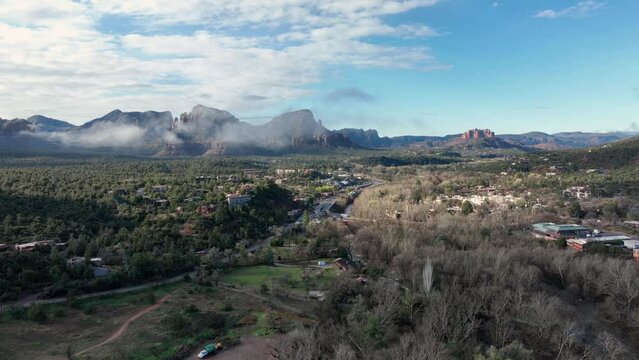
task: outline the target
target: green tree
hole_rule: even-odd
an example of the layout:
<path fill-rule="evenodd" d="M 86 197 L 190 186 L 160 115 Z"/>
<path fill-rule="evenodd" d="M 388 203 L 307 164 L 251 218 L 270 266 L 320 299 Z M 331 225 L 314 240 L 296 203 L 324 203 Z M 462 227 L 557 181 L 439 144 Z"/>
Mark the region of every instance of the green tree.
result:
<path fill-rule="evenodd" d="M 584 212 L 581 207 L 580 203 L 576 201 L 575 201 L 570 204 L 570 205 L 568 209 L 570 216 L 574 217 L 575 218 L 583 218 L 584 214 Z"/>
<path fill-rule="evenodd" d="M 303 214 L 303 225 L 305 229 L 307 229 L 310 223 L 310 216 L 308 210 L 305 210 Z"/>
<path fill-rule="evenodd" d="M 473 208 L 472 204 L 468 201 L 464 201 L 461 208 L 461 211 L 463 215 L 467 215 L 473 213 Z"/>

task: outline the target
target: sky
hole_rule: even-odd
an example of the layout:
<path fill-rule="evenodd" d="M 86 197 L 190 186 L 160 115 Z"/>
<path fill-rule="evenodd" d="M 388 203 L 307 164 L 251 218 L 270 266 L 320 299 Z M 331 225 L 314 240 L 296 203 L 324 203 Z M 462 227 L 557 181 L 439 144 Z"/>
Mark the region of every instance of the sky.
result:
<path fill-rule="evenodd" d="M 227 110 L 250 123 L 262 123 L 279 113 L 308 107 L 327 128 L 375 128 L 383 135 L 440 135 L 458 133 L 470 128 L 489 128 L 498 133 L 639 130 L 639 0 L 208 0 L 0 0 L 0 118 L 23 118 L 39 114 L 79 124 L 101 116 L 116 108 L 124 111 L 169 110 L 176 116 L 198 104 Z"/>

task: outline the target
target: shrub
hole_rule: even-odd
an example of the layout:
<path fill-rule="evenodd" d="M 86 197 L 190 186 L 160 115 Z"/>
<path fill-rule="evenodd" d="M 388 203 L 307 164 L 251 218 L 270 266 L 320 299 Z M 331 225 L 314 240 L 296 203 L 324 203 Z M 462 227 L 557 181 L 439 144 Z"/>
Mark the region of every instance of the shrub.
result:
<path fill-rule="evenodd" d="M 234 309 L 232 304 L 229 302 L 227 301 L 223 303 L 221 307 L 221 311 L 223 311 L 228 312 L 233 310 Z"/>
<path fill-rule="evenodd" d="M 59 318 L 64 317 L 66 314 L 63 308 L 59 307 L 57 307 L 53 309 L 51 313 L 54 317 Z"/>
<path fill-rule="evenodd" d="M 141 304 L 154 304 L 156 301 L 156 297 L 154 293 L 150 291 L 139 294 L 137 297 L 137 302 Z"/>
<path fill-rule="evenodd" d="M 44 307 L 40 305 L 31 305 L 27 311 L 27 318 L 32 321 L 40 323 L 42 323 L 47 320 L 47 316 L 46 311 Z"/>
<path fill-rule="evenodd" d="M 267 285 L 265 284 L 261 284 L 260 289 L 260 293 L 264 294 L 268 294 L 269 293 L 269 289 Z"/>
<path fill-rule="evenodd" d="M 96 305 L 92 303 L 88 303 L 90 304 L 86 304 L 83 308 L 83 312 L 87 315 L 89 315 L 95 313 L 96 309 Z"/>
<path fill-rule="evenodd" d="M 25 318 L 26 317 L 27 309 L 21 306 L 12 306 L 8 308 L 7 313 L 8 313 L 10 318 L 16 320 L 20 320 Z"/>
<path fill-rule="evenodd" d="M 195 305 L 191 304 L 189 304 L 183 310 L 185 314 L 192 315 L 200 312 L 200 310 Z"/>

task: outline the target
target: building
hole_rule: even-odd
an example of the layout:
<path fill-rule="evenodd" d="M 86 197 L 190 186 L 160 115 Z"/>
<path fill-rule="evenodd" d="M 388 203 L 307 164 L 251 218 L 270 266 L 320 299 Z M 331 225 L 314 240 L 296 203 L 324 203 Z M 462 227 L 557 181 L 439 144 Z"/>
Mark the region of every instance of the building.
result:
<path fill-rule="evenodd" d="M 567 240 L 567 245 L 571 248 L 577 251 L 583 251 L 586 244 L 593 243 L 599 243 L 608 246 L 612 246 L 625 247 L 633 251 L 639 241 L 633 240 L 627 235 L 610 233 L 600 234 L 595 233 L 594 236 L 584 238 L 580 238 Z"/>
<path fill-rule="evenodd" d="M 154 206 L 158 207 L 165 208 L 168 206 L 168 200 L 164 199 L 158 199 L 160 200 L 155 200 L 154 205 Z"/>
<path fill-rule="evenodd" d="M 51 240 L 41 240 L 43 241 L 38 241 L 27 243 L 22 244 L 18 244 L 14 246 L 15 250 L 21 252 L 28 252 L 33 251 L 36 247 L 37 246 L 48 246 L 52 244 L 54 242 Z"/>
<path fill-rule="evenodd" d="M 258 169 L 244 169 L 243 171 L 244 175 L 250 178 L 255 178 L 259 177 L 262 173 L 262 171 Z"/>
<path fill-rule="evenodd" d="M 230 195 L 227 195 L 227 202 L 229 207 L 233 208 L 239 206 L 243 206 L 249 203 L 252 199 L 251 195 L 232 194 L 228 194 Z"/>
<path fill-rule="evenodd" d="M 570 239 L 572 240 L 567 240 L 567 246 L 571 248 L 576 251 L 580 252 L 583 251 L 584 246 L 586 245 L 587 241 L 582 239 Z"/>
<path fill-rule="evenodd" d="M 290 211 L 289 211 L 287 215 L 288 215 L 288 219 L 292 221 L 296 220 L 301 214 L 302 216 L 302 210 L 300 209 L 295 209 Z"/>
<path fill-rule="evenodd" d="M 5 244 L 0 244 L 0 252 L 5 252 L 9 250 L 10 249 L 9 245 Z"/>
<path fill-rule="evenodd" d="M 203 216 L 208 216 L 212 213 L 211 212 L 215 211 L 215 204 L 211 204 L 207 205 L 197 206 L 196 212 Z"/>
<path fill-rule="evenodd" d="M 553 223 L 539 223 L 537 224 L 533 224 L 533 232 L 539 235 L 555 239 L 562 238 L 570 239 L 577 238 L 583 238 L 588 237 L 592 234 L 592 230 L 586 227 L 574 224 L 564 224 L 560 225 Z"/>
<path fill-rule="evenodd" d="M 624 221 L 623 224 L 627 226 L 635 228 L 639 228 L 639 221 Z"/>
<path fill-rule="evenodd" d="M 355 263 L 347 259 L 343 258 L 338 258 L 334 262 L 338 269 L 344 271 L 356 271 L 357 267 Z"/>
<path fill-rule="evenodd" d="M 111 270 L 109 268 L 103 267 L 94 267 L 93 270 L 94 277 L 96 277 L 96 278 L 109 276 L 111 274 Z"/>
<path fill-rule="evenodd" d="M 276 173 L 278 176 L 282 176 L 294 174 L 296 173 L 296 170 L 294 169 L 276 169 Z"/>
<path fill-rule="evenodd" d="M 152 191 L 156 193 L 162 193 L 166 192 L 167 188 L 167 186 L 165 185 L 155 185 L 153 186 L 152 187 Z"/>
<path fill-rule="evenodd" d="M 68 266 L 75 267 L 79 265 L 84 264 L 86 263 L 86 259 L 85 257 L 81 257 L 77 256 L 67 260 L 66 263 Z"/>
<path fill-rule="evenodd" d="M 586 187 L 582 186 L 573 186 L 568 188 L 563 192 L 565 196 L 572 198 L 581 199 L 588 199 L 591 195 L 591 194 L 587 189 Z"/>

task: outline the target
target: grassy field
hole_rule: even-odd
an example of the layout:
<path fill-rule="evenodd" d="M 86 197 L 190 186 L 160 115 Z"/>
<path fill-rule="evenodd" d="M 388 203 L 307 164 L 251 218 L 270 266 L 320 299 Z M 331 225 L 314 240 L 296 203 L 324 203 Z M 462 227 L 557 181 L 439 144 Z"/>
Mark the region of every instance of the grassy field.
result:
<path fill-rule="evenodd" d="M 162 358 L 178 353 L 188 356 L 207 342 L 222 341 L 230 345 L 238 342 L 240 338 L 281 334 L 291 329 L 297 324 L 312 321 L 295 314 L 275 310 L 260 299 L 239 293 L 193 283 L 176 283 L 141 292 L 75 301 L 42 307 L 46 317 L 37 322 L 27 316 L 28 309 L 19 315 L 4 313 L 0 319 L 0 359 L 68 359 L 67 353 L 75 354 L 107 339 L 124 323 L 134 315 L 149 307 L 163 297 L 169 295 L 167 300 L 131 323 L 121 336 L 111 342 L 73 358 L 78 360 L 135 359 L 146 360 Z M 302 294 L 309 289 L 321 288 L 330 282 L 337 274 L 335 269 L 307 268 L 308 280 L 302 280 L 303 266 L 282 267 L 256 266 L 236 269 L 224 276 L 223 281 L 230 284 L 253 288 L 252 292 L 257 293 L 263 284 L 270 288 L 274 282 L 277 288 Z M 195 307 L 200 314 L 213 312 L 223 314 L 227 322 L 221 334 L 206 330 L 183 336 L 169 332 L 163 322 L 171 314 L 184 311 L 187 307 Z M 310 307 L 314 303 L 296 301 L 297 306 Z"/>
<path fill-rule="evenodd" d="M 239 285 L 245 287 L 259 288 L 265 286 L 271 289 L 274 284 L 277 287 L 281 287 L 304 295 L 308 290 L 319 290 L 324 289 L 337 274 L 337 270 L 330 268 L 323 269 L 308 267 L 306 271 L 308 275 L 306 280 L 303 279 L 304 268 L 301 266 L 273 266 L 262 265 L 233 269 L 222 278 L 223 282 L 234 285 Z"/>
<path fill-rule="evenodd" d="M 9 313 L 5 313 L 0 324 L 0 353 L 4 355 L 9 359 L 67 359 L 67 352 L 74 353 L 109 336 L 128 318 L 133 314 L 148 305 L 149 299 L 158 297 L 175 290 L 181 284 L 172 284 L 141 293 L 125 294 L 45 306 L 40 307 L 47 317 L 38 322 L 29 320 L 27 315 L 13 315 L 13 320 Z"/>

